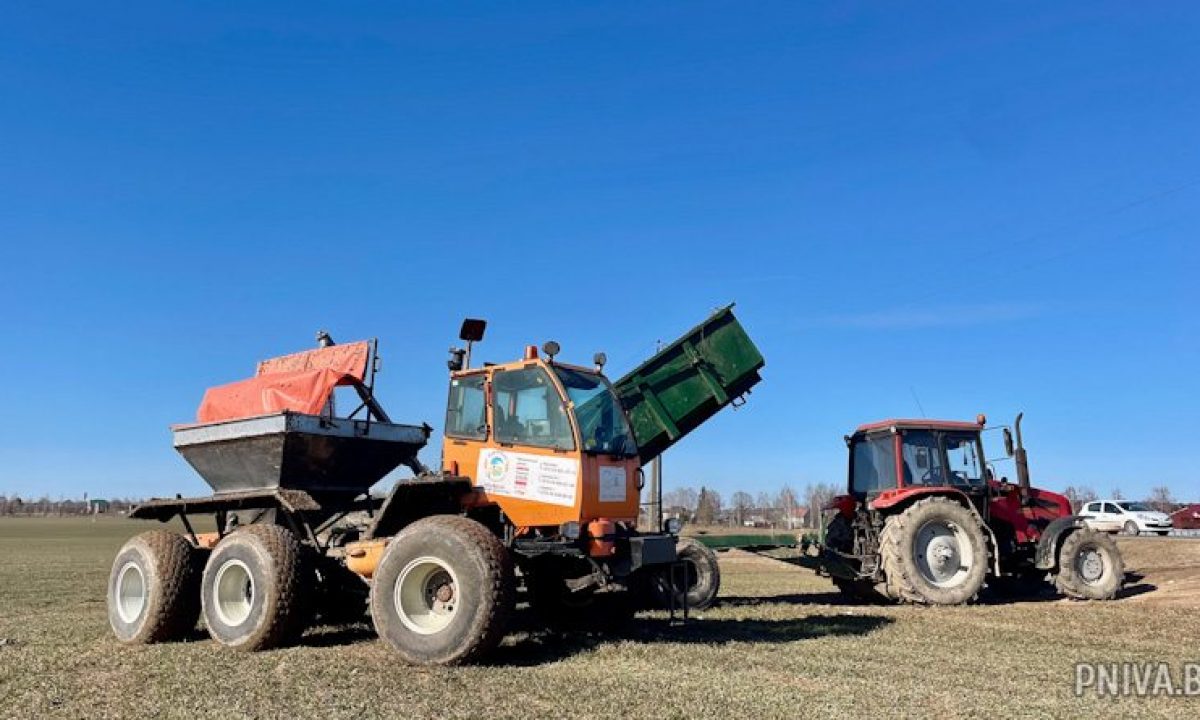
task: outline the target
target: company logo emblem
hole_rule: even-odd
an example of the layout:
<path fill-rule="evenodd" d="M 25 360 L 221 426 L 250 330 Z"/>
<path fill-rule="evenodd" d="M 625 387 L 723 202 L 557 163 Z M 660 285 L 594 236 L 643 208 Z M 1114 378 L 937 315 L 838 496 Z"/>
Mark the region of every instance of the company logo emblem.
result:
<path fill-rule="evenodd" d="M 494 482 L 502 480 L 506 475 L 508 468 L 507 460 L 503 454 L 497 453 L 490 455 L 486 462 L 486 471 L 488 479 Z"/>

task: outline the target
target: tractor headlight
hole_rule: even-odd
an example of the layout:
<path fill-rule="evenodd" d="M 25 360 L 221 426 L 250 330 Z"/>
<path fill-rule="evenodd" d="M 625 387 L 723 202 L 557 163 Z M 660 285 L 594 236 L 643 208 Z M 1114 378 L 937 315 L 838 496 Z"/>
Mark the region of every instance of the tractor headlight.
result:
<path fill-rule="evenodd" d="M 678 535 L 683 527 L 683 520 L 677 517 L 667 518 L 664 524 L 664 528 L 667 533 L 674 535 Z"/>
<path fill-rule="evenodd" d="M 575 521 L 570 521 L 563 523 L 560 527 L 560 534 L 568 540 L 577 540 L 580 536 L 580 524 Z"/>

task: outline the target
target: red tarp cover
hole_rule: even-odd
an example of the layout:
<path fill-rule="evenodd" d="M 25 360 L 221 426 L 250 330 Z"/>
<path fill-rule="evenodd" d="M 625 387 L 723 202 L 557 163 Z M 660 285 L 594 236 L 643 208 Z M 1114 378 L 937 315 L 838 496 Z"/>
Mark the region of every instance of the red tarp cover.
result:
<path fill-rule="evenodd" d="M 222 421 L 288 411 L 318 415 L 323 409 L 334 387 L 363 381 L 369 354 L 369 343 L 362 342 L 346 345 L 338 345 L 259 362 L 257 377 L 208 389 L 198 411 L 197 420 L 202 423 Z"/>
<path fill-rule="evenodd" d="M 328 368 L 350 375 L 361 382 L 364 378 L 370 350 L 369 342 L 364 341 L 347 344 L 330 346 L 261 361 L 258 365 L 257 375 L 262 376 L 275 373 L 281 373 Z"/>

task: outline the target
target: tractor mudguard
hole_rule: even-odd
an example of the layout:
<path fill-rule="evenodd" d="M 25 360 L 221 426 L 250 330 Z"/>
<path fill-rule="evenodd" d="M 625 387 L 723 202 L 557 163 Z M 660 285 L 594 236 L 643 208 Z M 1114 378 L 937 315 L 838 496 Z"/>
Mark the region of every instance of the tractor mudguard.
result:
<path fill-rule="evenodd" d="M 1057 559 L 1057 550 L 1061 545 L 1061 540 L 1067 535 L 1077 529 L 1087 526 L 1082 516 L 1070 515 L 1053 520 L 1046 528 L 1039 541 L 1036 553 L 1035 568 L 1040 569 L 1051 569 L 1055 566 Z"/>

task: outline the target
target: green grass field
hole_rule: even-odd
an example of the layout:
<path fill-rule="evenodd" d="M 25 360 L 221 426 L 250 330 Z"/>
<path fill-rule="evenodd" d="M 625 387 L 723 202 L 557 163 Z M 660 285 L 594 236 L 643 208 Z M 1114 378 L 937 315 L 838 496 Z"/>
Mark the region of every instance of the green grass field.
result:
<path fill-rule="evenodd" d="M 1200 542 L 1180 540 L 1123 540 L 1132 568 L 1146 574 L 1130 597 L 1106 605 L 1046 600 L 935 608 L 844 605 L 828 582 L 784 563 L 738 553 L 723 554 L 722 603 L 684 627 L 669 627 L 662 615 L 646 614 L 622 637 L 556 636 L 531 631 L 525 617 L 487 665 L 452 669 L 406 667 L 364 626 L 313 629 L 300 646 L 255 655 L 221 650 L 199 629 L 191 642 L 144 647 L 120 647 L 108 632 L 104 596 L 110 561 L 124 539 L 153 525 L 118 520 L 0 519 L 0 717 L 440 717 L 648 717 L 785 718 L 850 714 L 957 717 L 1193 717 L 1200 712 L 1200 698 L 1103 699 L 1073 696 L 1075 661 L 1200 661 L 1195 639 L 1200 579 Z"/>

